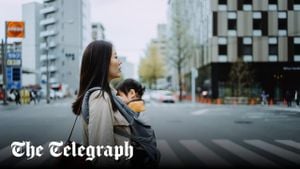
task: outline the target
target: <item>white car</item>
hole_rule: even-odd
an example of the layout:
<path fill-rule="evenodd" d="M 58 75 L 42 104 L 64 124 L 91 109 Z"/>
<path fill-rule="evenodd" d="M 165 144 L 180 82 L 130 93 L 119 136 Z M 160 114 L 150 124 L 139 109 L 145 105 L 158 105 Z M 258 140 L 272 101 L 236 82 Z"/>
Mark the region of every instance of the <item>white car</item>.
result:
<path fill-rule="evenodd" d="M 156 90 L 158 91 L 153 91 L 151 94 L 151 98 L 154 100 L 165 103 L 175 103 L 177 99 L 174 94 L 170 91 L 166 90 Z"/>

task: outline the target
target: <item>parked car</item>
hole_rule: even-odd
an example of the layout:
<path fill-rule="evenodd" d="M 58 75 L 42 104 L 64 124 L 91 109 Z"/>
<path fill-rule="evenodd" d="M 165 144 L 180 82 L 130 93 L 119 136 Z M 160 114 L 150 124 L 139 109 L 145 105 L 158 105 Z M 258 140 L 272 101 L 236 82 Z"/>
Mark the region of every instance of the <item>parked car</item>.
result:
<path fill-rule="evenodd" d="M 147 103 L 149 103 L 151 100 L 150 92 L 147 91 L 143 94 L 142 99 Z"/>
<path fill-rule="evenodd" d="M 176 98 L 174 94 L 170 91 L 166 90 L 159 90 L 155 91 L 152 91 L 151 96 L 152 99 L 160 102 L 167 103 L 175 103 L 177 99 Z"/>

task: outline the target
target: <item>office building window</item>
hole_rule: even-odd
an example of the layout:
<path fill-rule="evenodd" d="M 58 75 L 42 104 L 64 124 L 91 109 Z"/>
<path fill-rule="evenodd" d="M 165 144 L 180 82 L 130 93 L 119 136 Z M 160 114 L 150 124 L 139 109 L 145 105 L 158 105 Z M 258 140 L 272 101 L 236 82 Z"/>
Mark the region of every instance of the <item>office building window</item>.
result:
<path fill-rule="evenodd" d="M 226 11 L 227 9 L 227 0 L 219 0 L 218 5 L 218 10 L 222 11 Z"/>
<path fill-rule="evenodd" d="M 278 9 L 277 4 L 278 6 L 278 2 L 277 1 L 279 0 L 269 0 L 268 10 L 269 9 L 271 11 L 276 11 Z"/>
<path fill-rule="evenodd" d="M 218 39 L 218 61 L 221 62 L 227 62 L 227 38 L 223 37 L 222 37 Z"/>
<path fill-rule="evenodd" d="M 253 16 L 253 35 L 256 36 L 261 36 L 262 34 L 263 23 L 262 20 L 262 13 L 260 12 L 254 12 L 252 18 Z"/>
<path fill-rule="evenodd" d="M 300 62 L 300 37 L 294 37 L 294 61 L 296 62 Z"/>
<path fill-rule="evenodd" d="M 213 36 L 217 36 L 218 34 L 218 13 L 217 12 L 213 12 L 213 26 L 212 24 L 213 28 Z"/>
<path fill-rule="evenodd" d="M 248 37 L 244 37 L 246 38 L 243 38 L 243 48 L 242 46 L 243 50 L 242 51 L 243 59 L 245 62 L 249 62 L 252 61 L 253 50 L 252 47 L 252 38 Z"/>
<path fill-rule="evenodd" d="M 285 12 L 279 12 L 278 15 L 278 35 L 281 36 L 286 36 L 287 34 L 287 27 L 288 23 L 287 18 L 287 13 Z"/>
<path fill-rule="evenodd" d="M 237 16 L 236 12 L 228 12 L 227 19 L 228 17 L 228 35 L 231 36 L 236 36 L 237 34 L 237 30 L 236 32 L 237 28 Z"/>
<path fill-rule="evenodd" d="M 251 11 L 252 9 L 252 0 L 242 0 L 244 1 L 243 4 L 243 10 L 247 11 Z"/>
<path fill-rule="evenodd" d="M 294 0 L 294 4 L 293 7 L 295 11 L 300 11 L 300 1 L 298 0 Z"/>

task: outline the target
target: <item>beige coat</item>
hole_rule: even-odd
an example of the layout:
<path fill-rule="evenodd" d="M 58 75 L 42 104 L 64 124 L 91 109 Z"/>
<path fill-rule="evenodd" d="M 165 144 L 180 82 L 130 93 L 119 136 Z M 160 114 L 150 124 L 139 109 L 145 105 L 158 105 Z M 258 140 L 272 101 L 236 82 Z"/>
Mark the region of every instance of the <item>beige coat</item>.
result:
<path fill-rule="evenodd" d="M 94 146 L 99 145 L 124 145 L 124 141 L 129 141 L 129 139 L 125 137 L 118 135 L 113 132 L 114 127 L 117 127 L 123 129 L 130 134 L 129 124 L 125 118 L 121 115 L 119 111 L 114 112 L 112 108 L 112 104 L 110 99 L 108 93 L 104 92 L 104 99 L 102 96 L 101 90 L 93 92 L 90 96 L 89 101 L 89 121 L 88 125 L 84 120 L 82 120 L 83 126 L 83 143 L 85 146 L 92 145 Z M 100 165 L 107 162 L 103 162 L 101 157 L 101 159 L 96 161 L 102 161 Z M 107 161 L 106 157 L 103 161 Z M 110 164 L 112 162 L 115 160 L 111 160 Z"/>

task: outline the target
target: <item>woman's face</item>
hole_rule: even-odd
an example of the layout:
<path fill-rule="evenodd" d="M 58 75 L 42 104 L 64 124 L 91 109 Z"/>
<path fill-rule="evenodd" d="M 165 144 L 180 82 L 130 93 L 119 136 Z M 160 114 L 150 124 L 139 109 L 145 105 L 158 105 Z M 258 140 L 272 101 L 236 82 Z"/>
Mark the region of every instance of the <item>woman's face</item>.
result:
<path fill-rule="evenodd" d="M 119 78 L 121 75 L 121 63 L 117 56 L 115 49 L 113 49 L 113 50 L 110 63 L 109 68 L 109 73 L 108 77 L 109 79 L 107 80 L 111 81 L 112 79 Z"/>

